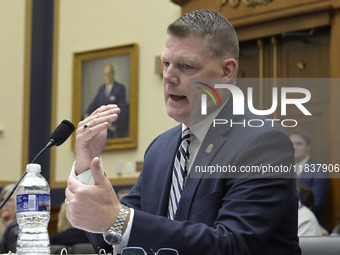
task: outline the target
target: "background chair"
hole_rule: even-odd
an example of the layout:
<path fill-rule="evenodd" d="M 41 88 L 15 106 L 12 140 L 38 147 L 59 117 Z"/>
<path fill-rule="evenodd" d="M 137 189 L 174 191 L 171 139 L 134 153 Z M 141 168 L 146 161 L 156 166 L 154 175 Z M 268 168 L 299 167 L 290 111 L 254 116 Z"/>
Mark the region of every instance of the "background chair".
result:
<path fill-rule="evenodd" d="M 302 251 L 301 255 L 339 255 L 340 253 L 340 237 L 324 236 L 320 237 L 300 237 L 300 246 Z"/>

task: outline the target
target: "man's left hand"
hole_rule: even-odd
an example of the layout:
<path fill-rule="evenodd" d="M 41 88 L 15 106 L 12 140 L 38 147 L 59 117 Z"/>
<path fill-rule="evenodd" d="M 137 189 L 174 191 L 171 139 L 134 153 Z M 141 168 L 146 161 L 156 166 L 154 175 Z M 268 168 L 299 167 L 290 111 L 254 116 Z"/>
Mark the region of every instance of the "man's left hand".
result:
<path fill-rule="evenodd" d="M 99 233 L 103 233 L 109 229 L 115 222 L 121 207 L 121 205 L 109 180 L 105 176 L 100 167 L 99 158 L 95 157 L 91 163 L 91 171 L 94 181 L 94 185 L 86 185 L 77 180 L 75 176 L 71 175 L 68 180 L 68 186 L 65 191 L 66 199 L 65 198 L 66 208 L 66 215 L 71 224 L 76 228 L 83 229 L 89 232 Z"/>

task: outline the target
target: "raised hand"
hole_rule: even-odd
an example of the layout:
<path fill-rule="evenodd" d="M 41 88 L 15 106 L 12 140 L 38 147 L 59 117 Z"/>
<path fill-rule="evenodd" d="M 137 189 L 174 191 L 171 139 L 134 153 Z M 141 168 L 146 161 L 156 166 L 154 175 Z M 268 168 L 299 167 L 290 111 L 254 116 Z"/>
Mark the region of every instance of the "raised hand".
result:
<path fill-rule="evenodd" d="M 93 159 L 101 154 L 105 146 L 107 137 L 107 129 L 110 123 L 114 122 L 118 117 L 120 110 L 117 105 L 105 105 L 107 106 L 102 106 L 96 110 L 89 116 L 84 119 L 85 120 L 79 122 L 78 127 L 76 133 L 76 142 L 75 146 L 76 152 L 76 159 L 75 170 L 78 175 L 89 169 L 91 163 Z"/>

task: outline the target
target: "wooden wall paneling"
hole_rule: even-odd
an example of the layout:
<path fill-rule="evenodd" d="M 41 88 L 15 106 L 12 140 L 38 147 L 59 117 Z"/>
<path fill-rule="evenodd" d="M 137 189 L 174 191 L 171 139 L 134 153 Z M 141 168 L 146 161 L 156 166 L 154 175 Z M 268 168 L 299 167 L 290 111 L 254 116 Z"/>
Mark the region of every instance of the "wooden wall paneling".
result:
<path fill-rule="evenodd" d="M 249 87 L 249 79 L 259 77 L 259 73 L 261 69 L 260 50 L 261 46 L 258 45 L 262 43 L 260 43 L 256 40 L 252 40 L 250 41 L 240 42 L 239 68 L 238 71 L 238 81 L 237 85 L 243 91 L 244 95 L 247 95 L 247 87 Z M 254 89 L 253 94 L 254 92 L 253 99 L 254 103 L 254 107 L 258 108 L 260 100 L 259 97 L 259 90 Z"/>
<path fill-rule="evenodd" d="M 340 118 L 339 116 L 340 102 L 339 98 L 340 94 L 340 88 L 339 79 L 331 84 L 330 114 L 331 121 L 330 124 L 330 134 L 331 138 L 330 145 L 331 150 L 330 155 L 330 162 L 334 164 L 340 163 L 340 137 L 339 133 L 340 127 Z M 339 45 L 340 39 L 340 10 L 336 10 L 332 13 L 331 22 L 330 47 L 330 77 L 336 77 L 340 78 L 340 49 Z M 340 178 L 331 178 L 330 195 L 330 203 L 332 206 L 332 211 L 329 217 L 333 218 L 333 222 L 337 222 L 338 215 L 340 214 Z"/>
<path fill-rule="evenodd" d="M 321 12 L 317 13 L 313 13 L 305 15 L 301 15 L 293 17 L 288 17 L 276 20 L 270 21 L 270 25 L 268 22 L 261 23 L 251 24 L 240 27 L 234 25 L 233 21 L 230 22 L 235 26 L 238 37 L 240 41 L 253 39 L 261 37 L 266 37 L 283 33 L 303 30 L 316 27 L 329 25 L 330 21 L 329 12 Z"/>
<path fill-rule="evenodd" d="M 239 62 L 238 77 L 241 78 L 252 78 L 259 77 L 259 71 L 260 67 L 259 58 L 259 47 L 256 40 L 252 40 L 250 41 L 240 42 L 240 49 Z"/>
<path fill-rule="evenodd" d="M 278 43 L 279 45 L 278 37 L 276 36 L 271 36 L 270 41 L 271 55 L 269 60 L 270 66 L 272 70 L 271 71 L 273 79 L 278 77 L 278 63 L 280 62 L 278 56 Z"/>
<path fill-rule="evenodd" d="M 243 0 L 239 0 L 240 4 L 234 8 L 232 7 L 230 3 L 225 4 L 221 9 L 220 7 L 220 3 L 225 0 L 172 0 L 172 2 L 179 4 L 182 8 L 182 14 L 198 9 L 213 9 L 221 12 L 228 20 L 232 21 L 233 25 L 237 27 L 240 27 L 251 24 L 255 24 L 261 22 L 266 22 L 286 17 L 310 13 L 315 13 L 318 11 L 332 8 L 335 9 L 340 7 L 340 0 L 302 0 L 298 1 L 294 0 L 287 0 L 283 1 L 277 0 L 272 0 L 267 4 L 259 4 L 255 6 L 249 6 L 245 5 Z"/>
<path fill-rule="evenodd" d="M 320 77 L 329 78 L 329 44 L 330 38 L 329 27 L 323 27 L 321 28 L 314 28 L 306 31 L 302 31 L 295 33 L 288 33 L 284 35 L 283 41 L 281 49 L 282 53 L 282 59 L 281 63 L 283 63 L 281 71 L 281 77 L 298 77 L 303 78 Z"/>
<path fill-rule="evenodd" d="M 227 15 L 224 16 L 231 21 L 235 27 L 242 27 L 247 26 L 251 24 L 255 24 L 272 22 L 276 20 L 280 20 L 288 18 L 293 18 L 298 16 L 305 15 L 315 14 L 323 12 L 329 12 L 330 9 L 333 8 L 329 2 L 330 1 L 324 1 L 317 4 L 309 4 L 299 5 L 297 1 L 295 1 L 297 5 L 289 7 L 285 6 L 280 7 L 280 2 L 284 4 L 285 1 L 273 1 L 272 3 L 274 7 L 270 8 L 271 5 L 260 6 L 256 6 L 255 8 L 247 8 L 243 10 L 241 8 L 237 10 L 235 9 Z M 251 13 L 250 9 L 254 9 Z M 223 11 L 220 13 L 224 14 Z"/>

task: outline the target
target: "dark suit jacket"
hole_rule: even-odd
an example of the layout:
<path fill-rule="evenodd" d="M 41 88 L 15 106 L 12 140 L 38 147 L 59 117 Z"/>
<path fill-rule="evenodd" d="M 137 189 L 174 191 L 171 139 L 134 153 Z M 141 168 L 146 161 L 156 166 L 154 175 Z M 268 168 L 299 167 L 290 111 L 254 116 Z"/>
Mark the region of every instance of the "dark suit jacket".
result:
<path fill-rule="evenodd" d="M 50 239 L 50 244 L 53 245 L 60 245 L 71 246 L 75 244 L 84 243 L 89 243 L 89 241 L 84 230 L 79 229 L 71 227 L 63 231 L 53 234 Z"/>
<path fill-rule="evenodd" d="M 167 212 L 174 156 L 180 142 L 181 126 L 177 126 L 156 138 L 148 148 L 145 154 L 144 167 L 136 184 L 128 195 L 121 199 L 123 203 L 135 209 L 134 217 L 128 246 L 141 246 L 147 251 L 156 250 L 162 247 L 174 248 L 178 250 L 180 255 L 257 254 L 300 254 L 297 235 L 297 221 L 298 199 L 295 181 L 295 173 L 289 174 L 288 178 L 254 178 L 246 174 L 240 178 L 204 178 L 207 174 L 201 178 L 188 178 L 180 201 L 174 221 L 167 219 Z M 273 127 L 253 128 L 235 125 L 231 128 L 226 125 L 219 125 L 215 128 L 211 126 L 201 146 L 191 171 L 195 171 L 195 166 L 213 165 L 232 166 L 269 164 L 274 165 L 294 165 L 294 150 L 289 138 L 281 127 Z M 232 98 L 217 118 L 241 122 L 252 118 L 263 119 L 248 112 L 243 116 L 232 116 Z M 102 247 L 107 247 L 101 235 L 89 235 L 95 248 Z M 213 143 L 213 149 L 210 154 L 206 152 L 206 147 Z"/>
<path fill-rule="evenodd" d="M 0 244 L 0 252 L 3 253 L 7 253 L 10 251 L 14 253 L 16 252 L 16 247 L 19 230 L 19 227 L 16 220 L 13 220 L 7 227 L 5 232 L 2 237 Z"/>
<path fill-rule="evenodd" d="M 300 177 L 299 178 L 299 183 L 302 183 L 307 185 L 311 187 L 313 191 L 315 199 L 315 206 L 314 210 L 313 210 L 320 224 L 323 224 L 323 216 L 322 214 L 325 203 L 327 199 L 328 192 L 329 186 L 329 177 L 328 172 L 314 172 L 308 171 L 307 172 L 306 167 L 302 170 Z M 311 159 L 310 158 L 306 164 L 311 170 L 313 165 L 317 168 L 318 168 L 317 164 L 318 163 Z"/>
<path fill-rule="evenodd" d="M 104 84 L 99 88 L 96 96 L 90 104 L 87 109 L 86 114 L 90 115 L 94 111 L 102 105 L 115 104 L 121 109 L 121 113 L 120 113 L 118 118 L 113 124 L 118 127 L 115 135 L 115 133 L 111 131 L 108 131 L 108 138 L 119 137 L 123 137 L 127 135 L 128 129 L 128 122 L 129 112 L 128 105 L 126 101 L 126 91 L 124 85 L 121 84 L 115 81 L 108 97 L 104 98 L 105 88 L 106 85 Z"/>

